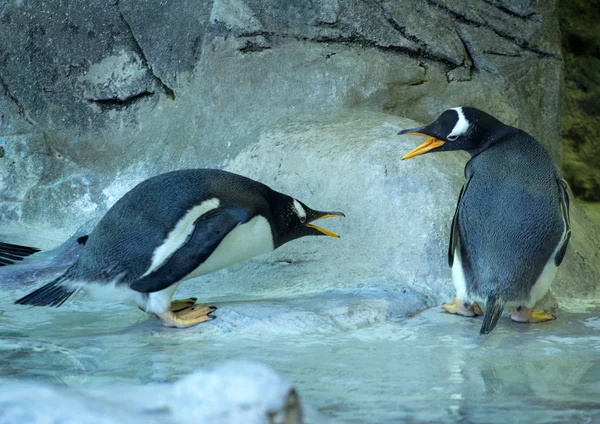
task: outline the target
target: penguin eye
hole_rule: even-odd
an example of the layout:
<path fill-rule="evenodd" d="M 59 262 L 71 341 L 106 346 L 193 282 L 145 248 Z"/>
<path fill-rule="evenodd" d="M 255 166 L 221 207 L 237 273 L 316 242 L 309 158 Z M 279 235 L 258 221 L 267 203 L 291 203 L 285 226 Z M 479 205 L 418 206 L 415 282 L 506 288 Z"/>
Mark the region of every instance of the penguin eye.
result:
<path fill-rule="evenodd" d="M 293 208 L 296 215 L 298 216 L 301 223 L 304 224 L 306 220 L 306 212 L 305 210 L 300 203 L 295 199 L 293 199 Z"/>
<path fill-rule="evenodd" d="M 458 137 L 458 135 L 450 135 L 446 137 L 448 139 L 446 140 L 452 141 L 456 140 Z"/>

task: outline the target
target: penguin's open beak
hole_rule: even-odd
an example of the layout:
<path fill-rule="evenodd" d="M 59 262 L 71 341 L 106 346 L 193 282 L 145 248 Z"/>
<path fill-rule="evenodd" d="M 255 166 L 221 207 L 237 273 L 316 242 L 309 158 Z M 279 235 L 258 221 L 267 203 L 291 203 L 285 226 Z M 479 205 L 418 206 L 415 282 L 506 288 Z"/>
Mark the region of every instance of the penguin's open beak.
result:
<path fill-rule="evenodd" d="M 310 222 L 312 222 L 321 219 L 329 218 L 334 217 L 345 217 L 345 214 L 341 212 L 325 212 L 315 211 L 311 210 L 310 216 L 307 217 L 308 221 L 305 226 L 312 228 L 320 232 L 325 235 L 332 237 L 339 238 L 340 236 L 333 232 L 315 225 Z"/>
<path fill-rule="evenodd" d="M 409 152 L 402 157 L 402 161 L 408 159 L 415 157 L 442 146 L 445 142 L 429 135 L 423 132 L 426 127 L 422 127 L 416 128 L 402 130 L 397 134 L 402 135 L 424 136 L 429 138 L 425 142 Z"/>

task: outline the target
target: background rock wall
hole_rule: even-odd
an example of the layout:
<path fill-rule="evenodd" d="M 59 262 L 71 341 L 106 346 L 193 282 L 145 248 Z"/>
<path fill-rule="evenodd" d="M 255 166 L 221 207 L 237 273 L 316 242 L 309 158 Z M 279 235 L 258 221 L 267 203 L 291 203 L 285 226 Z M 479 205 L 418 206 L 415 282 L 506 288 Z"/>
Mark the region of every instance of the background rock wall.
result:
<path fill-rule="evenodd" d="M 81 3 L 53 0 L 45 2 L 4 1 L 0 13 L 0 109 L 4 115 L 0 133 L 4 152 L 0 164 L 0 217 L 45 227 L 60 227 L 71 232 L 92 215 L 103 213 L 126 189 L 145 177 L 171 169 L 221 165 L 259 138 L 260 133 L 282 118 L 292 118 L 351 108 L 365 108 L 427 121 L 446 107 L 467 104 L 490 110 L 499 117 L 532 132 L 560 159 L 558 96 L 560 81 L 560 46 L 554 2 L 511 1 L 413 1 L 339 0 L 315 1 L 220 0 L 195 2 L 177 1 L 88 1 Z"/>

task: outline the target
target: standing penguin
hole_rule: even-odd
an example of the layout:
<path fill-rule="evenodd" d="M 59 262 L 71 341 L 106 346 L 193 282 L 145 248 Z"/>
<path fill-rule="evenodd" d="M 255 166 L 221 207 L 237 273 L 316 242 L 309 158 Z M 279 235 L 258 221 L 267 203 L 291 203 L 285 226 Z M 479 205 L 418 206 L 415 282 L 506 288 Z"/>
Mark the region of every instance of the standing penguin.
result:
<path fill-rule="evenodd" d="M 541 322 L 555 319 L 552 315 L 531 308 L 546 294 L 564 256 L 570 236 L 569 200 L 565 182 L 559 169 L 541 144 L 522 130 L 506 125 L 487 113 L 471 107 L 458 107 L 444 112 L 432 123 L 424 127 L 402 130 L 399 134 L 427 136 L 427 141 L 405 155 L 404 160 L 429 152 L 465 150 L 472 155 L 464 170 L 466 181 L 460 193 L 451 228 L 448 256 L 457 296 L 451 304 L 444 305 L 445 310 L 454 314 L 473 316 L 481 314 L 481 309 L 472 301 L 484 301 L 486 305 L 484 320 L 480 333 L 487 334 L 494 329 L 506 306 L 512 307 L 510 315 L 515 322 Z"/>
<path fill-rule="evenodd" d="M 89 236 L 79 239 L 84 248 L 77 261 L 60 277 L 15 302 L 22 304 L 59 306 L 84 287 L 123 288 L 114 292 L 123 297 L 133 294 L 140 309 L 159 317 L 165 326 L 183 328 L 214 319 L 210 314 L 217 308 L 194 306 L 195 298 L 171 302 L 172 295 L 182 281 L 210 273 L 274 249 L 291 240 L 310 235 L 325 235 L 335 237 L 339 235 L 310 223 L 318 219 L 344 215 L 340 212 L 320 212 L 311 209 L 301 202 L 251 179 L 225 171 L 208 169 L 192 169 L 170 172 L 147 179 L 128 192 L 108 211 Z"/>

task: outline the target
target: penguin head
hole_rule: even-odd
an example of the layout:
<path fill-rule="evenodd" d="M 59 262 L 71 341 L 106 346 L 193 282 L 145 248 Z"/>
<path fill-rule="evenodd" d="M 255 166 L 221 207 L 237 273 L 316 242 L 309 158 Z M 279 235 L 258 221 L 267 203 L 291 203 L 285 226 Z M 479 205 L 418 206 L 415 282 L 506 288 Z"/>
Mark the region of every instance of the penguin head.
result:
<path fill-rule="evenodd" d="M 458 107 L 444 111 L 433 123 L 422 127 L 401 130 L 398 134 L 403 135 L 410 135 L 425 136 L 429 138 L 421 145 L 404 155 L 402 159 L 409 159 L 431 151 L 435 152 L 442 151 L 465 150 L 471 153 L 481 151 L 490 145 L 495 131 L 500 127 L 506 127 L 503 123 L 487 113 L 472 107 Z"/>
<path fill-rule="evenodd" d="M 302 202 L 289 196 L 280 193 L 276 193 L 279 195 L 273 212 L 274 236 L 275 247 L 278 247 L 292 240 L 306 236 L 327 236 L 339 238 L 338 234 L 313 224 L 313 222 L 320 219 L 339 216 L 342 217 L 346 216 L 342 212 L 332 211 L 326 212 L 314 210 L 310 208 Z"/>

